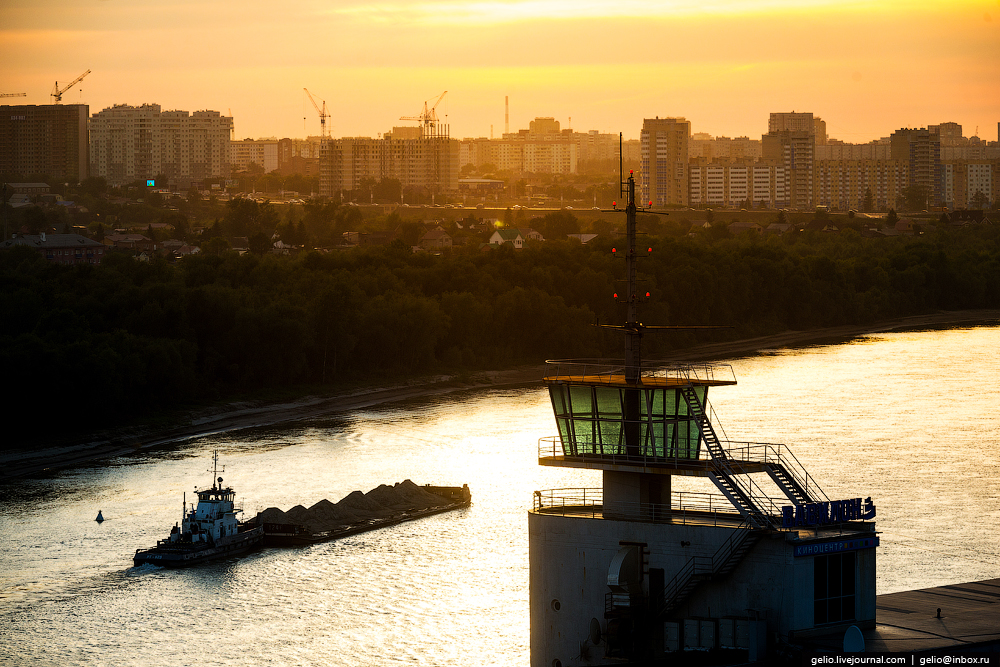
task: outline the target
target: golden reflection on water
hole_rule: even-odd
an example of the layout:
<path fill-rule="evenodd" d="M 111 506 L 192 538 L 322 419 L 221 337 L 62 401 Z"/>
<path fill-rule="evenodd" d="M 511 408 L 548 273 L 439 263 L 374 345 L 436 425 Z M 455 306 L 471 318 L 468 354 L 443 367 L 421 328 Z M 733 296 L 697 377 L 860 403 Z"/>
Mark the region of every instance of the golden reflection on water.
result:
<path fill-rule="evenodd" d="M 1000 474 L 1000 412 L 1000 388 L 996 382 L 1000 371 L 1000 328 L 987 327 L 958 330 L 886 333 L 861 338 L 843 345 L 777 351 L 769 355 L 732 361 L 740 385 L 714 392 L 711 400 L 731 439 L 786 443 L 831 498 L 871 496 L 878 508 L 877 526 L 882 535 L 878 558 L 878 593 L 884 593 L 1000 576 L 1000 541 L 994 528 L 1000 519 L 1000 500 L 995 490 Z"/>
<path fill-rule="evenodd" d="M 152 665 L 201 662 L 209 645 L 214 664 L 526 665 L 528 661 L 528 567 L 526 515 L 535 489 L 601 486 L 600 473 L 538 466 L 537 439 L 555 432 L 546 392 L 540 387 L 465 393 L 354 413 L 347 418 L 217 436 L 28 483 L 19 498 L 0 501 L 0 626 L 22 664 L 88 662 Z M 732 361 L 739 385 L 712 389 L 710 398 L 729 439 L 787 444 L 832 498 L 871 496 L 879 509 L 878 593 L 1000 576 L 997 428 L 1000 327 L 881 335 L 841 345 L 776 351 Z M 409 478 L 419 484 L 470 485 L 474 504 L 467 509 L 303 549 L 271 549 L 237 560 L 179 572 L 130 567 L 131 552 L 160 538 L 178 518 L 182 494 L 211 481 L 206 470 L 212 449 L 219 449 L 227 479 L 251 513 L 274 505 L 286 510 Z M 109 520 L 99 527 L 92 520 L 99 507 Z"/>

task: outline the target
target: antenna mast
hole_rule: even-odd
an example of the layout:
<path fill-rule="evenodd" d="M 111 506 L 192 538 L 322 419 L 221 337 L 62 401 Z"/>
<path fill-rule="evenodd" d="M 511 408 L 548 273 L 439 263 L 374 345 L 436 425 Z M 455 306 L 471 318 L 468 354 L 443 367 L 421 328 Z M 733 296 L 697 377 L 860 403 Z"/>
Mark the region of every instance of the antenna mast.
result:
<path fill-rule="evenodd" d="M 627 312 L 625 327 L 626 338 L 625 373 L 626 382 L 632 384 L 640 382 L 641 372 L 641 325 L 638 321 L 637 306 L 639 300 L 637 292 L 636 239 L 636 224 L 635 182 L 631 171 L 628 179 L 622 183 L 623 192 L 626 202 L 626 275 L 627 285 L 626 290 Z"/>
<path fill-rule="evenodd" d="M 221 485 L 222 479 L 218 477 L 219 470 L 218 469 L 218 450 L 214 450 L 213 455 L 213 467 L 212 471 L 213 475 L 213 490 L 216 489 L 216 482 L 218 482 L 218 487 L 221 491 Z M 223 469 L 221 472 L 224 472 L 224 466 Z"/>

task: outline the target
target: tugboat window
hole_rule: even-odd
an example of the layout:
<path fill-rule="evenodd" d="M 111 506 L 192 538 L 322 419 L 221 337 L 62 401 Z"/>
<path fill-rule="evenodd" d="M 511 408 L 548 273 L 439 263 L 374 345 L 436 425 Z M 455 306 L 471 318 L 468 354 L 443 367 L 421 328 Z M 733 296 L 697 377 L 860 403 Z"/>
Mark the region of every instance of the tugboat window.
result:
<path fill-rule="evenodd" d="M 855 620 L 856 572 L 856 553 L 848 553 L 825 556 L 817 556 L 814 560 L 814 624 L 819 625 Z"/>

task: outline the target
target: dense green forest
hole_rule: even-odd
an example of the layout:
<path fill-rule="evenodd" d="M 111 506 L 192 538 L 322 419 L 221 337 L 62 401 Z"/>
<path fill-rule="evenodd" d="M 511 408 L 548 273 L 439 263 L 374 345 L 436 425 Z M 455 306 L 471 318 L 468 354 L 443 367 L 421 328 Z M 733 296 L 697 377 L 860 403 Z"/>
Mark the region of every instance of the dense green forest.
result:
<path fill-rule="evenodd" d="M 62 424 L 75 431 L 148 417 L 163 410 L 276 391 L 320 391 L 355 382 L 378 383 L 390 378 L 440 371 L 465 372 L 565 357 L 621 356 L 621 335 L 591 324 L 622 322 L 625 309 L 611 297 L 619 289 L 625 264 L 610 253 L 615 241 L 598 238 L 585 247 L 574 241 L 549 241 L 477 253 L 413 254 L 402 244 L 325 253 L 314 251 L 291 257 L 223 254 L 191 256 L 175 264 L 112 254 L 100 265 L 61 266 L 46 262 L 36 251 L 22 247 L 0 252 L 0 359 L 7 383 L 7 415 L 26 432 L 48 431 Z M 920 237 L 865 238 L 852 231 L 831 235 L 806 231 L 780 237 L 648 236 L 642 242 L 653 251 L 639 263 L 643 291 L 652 294 L 641 310 L 644 324 L 731 324 L 734 329 L 710 332 L 710 340 L 735 339 L 781 331 L 865 322 L 934 310 L 1000 307 L 1000 228 L 981 227 L 933 230 Z M 670 350 L 707 339 L 690 333 L 646 333 L 643 344 L 646 358 L 668 358 Z"/>

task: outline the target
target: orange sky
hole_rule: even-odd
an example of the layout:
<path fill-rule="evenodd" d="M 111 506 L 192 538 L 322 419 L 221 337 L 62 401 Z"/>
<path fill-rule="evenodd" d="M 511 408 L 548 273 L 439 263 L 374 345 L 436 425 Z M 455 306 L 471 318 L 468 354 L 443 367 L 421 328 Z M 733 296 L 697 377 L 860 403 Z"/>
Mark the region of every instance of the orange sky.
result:
<path fill-rule="evenodd" d="M 55 79 L 65 84 L 88 68 L 94 72 L 63 98 L 64 103 L 88 103 L 92 113 L 116 103 L 158 103 L 165 109 L 233 111 L 237 137 L 318 135 L 318 117 L 302 91 L 304 86 L 328 103 L 333 136 L 375 136 L 419 112 L 423 103 L 448 90 L 437 111 L 458 138 L 503 133 L 505 94 L 510 97 L 510 129 L 524 128 L 535 116 L 552 116 L 578 130 L 621 131 L 636 139 L 644 117 L 686 116 L 694 132 L 760 138 L 770 111 L 810 111 L 826 120 L 829 136 L 853 142 L 873 140 L 901 127 L 953 121 L 963 125 L 964 133 L 995 141 L 1000 117 L 1000 0 L 903 1 L 751 0 L 532 0 L 463 2 L 452 0 L 243 0 L 0 0 L 0 92 L 27 92 L 29 97 L 5 102 L 46 104 Z"/>

